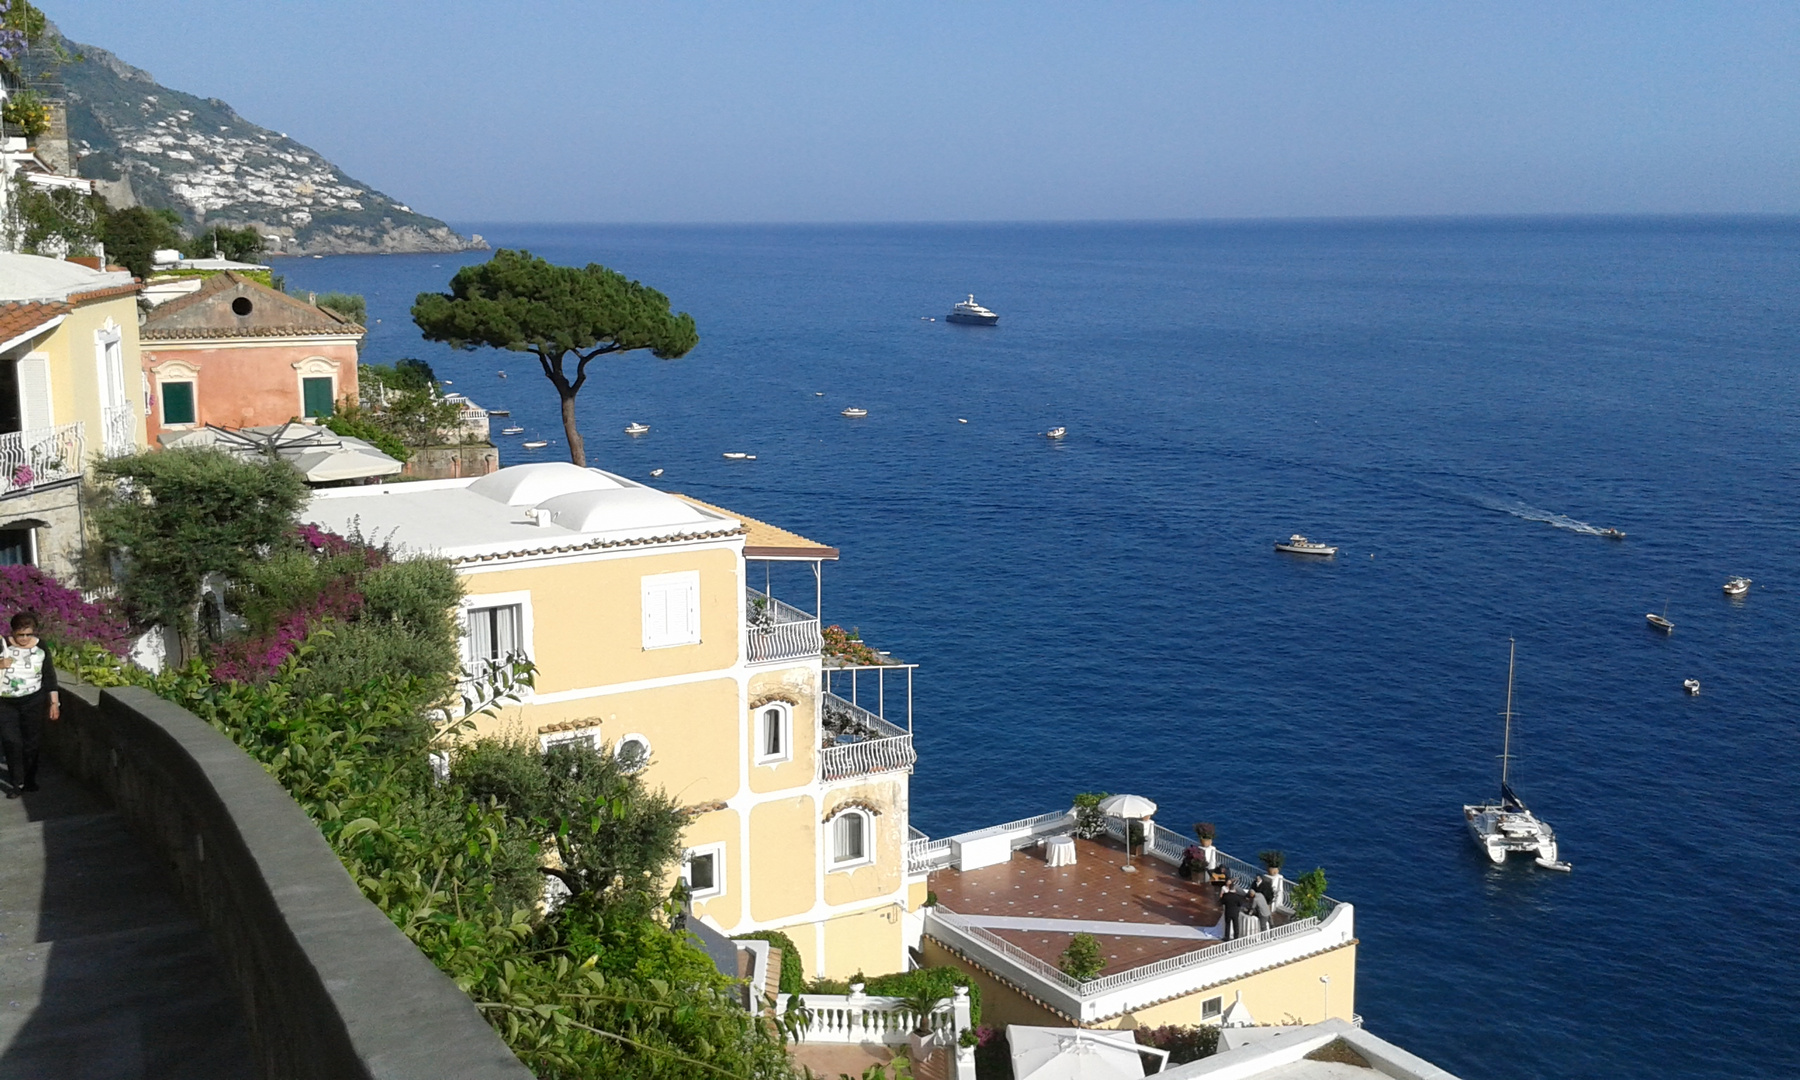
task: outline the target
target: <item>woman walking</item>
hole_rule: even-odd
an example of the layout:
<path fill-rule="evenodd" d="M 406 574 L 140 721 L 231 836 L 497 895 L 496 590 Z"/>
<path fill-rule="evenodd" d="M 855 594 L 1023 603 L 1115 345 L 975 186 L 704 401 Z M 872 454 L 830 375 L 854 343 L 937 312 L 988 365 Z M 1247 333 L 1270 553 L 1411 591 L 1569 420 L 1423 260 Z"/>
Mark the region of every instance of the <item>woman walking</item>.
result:
<path fill-rule="evenodd" d="M 60 720 L 60 699 L 55 668 L 38 639 L 36 615 L 22 611 L 11 618 L 11 633 L 0 652 L 0 750 L 4 755 L 8 771 L 7 799 L 17 799 L 21 793 L 38 791 L 37 772 L 45 720 Z"/>

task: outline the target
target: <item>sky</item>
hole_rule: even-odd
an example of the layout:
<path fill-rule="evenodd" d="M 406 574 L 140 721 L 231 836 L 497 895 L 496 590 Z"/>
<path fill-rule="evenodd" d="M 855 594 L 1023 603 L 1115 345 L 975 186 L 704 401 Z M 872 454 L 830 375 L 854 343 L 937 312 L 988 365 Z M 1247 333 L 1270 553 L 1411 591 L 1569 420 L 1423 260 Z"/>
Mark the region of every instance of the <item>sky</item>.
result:
<path fill-rule="evenodd" d="M 771 3 L 332 0 L 38 0 L 69 38 L 105 47 L 175 89 L 226 100 L 247 118 L 311 145 L 350 174 L 423 212 L 455 222 L 805 222 L 1117 220 L 1545 214 L 1800 213 L 1800 4 L 1754 2 L 1157 2 Z"/>

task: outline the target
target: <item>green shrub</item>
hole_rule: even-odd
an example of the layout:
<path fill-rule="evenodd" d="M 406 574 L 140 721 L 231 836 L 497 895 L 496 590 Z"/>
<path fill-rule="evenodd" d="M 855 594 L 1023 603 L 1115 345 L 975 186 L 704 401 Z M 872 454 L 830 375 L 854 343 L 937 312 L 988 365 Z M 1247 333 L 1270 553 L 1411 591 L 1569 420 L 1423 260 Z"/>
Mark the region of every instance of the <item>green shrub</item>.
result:
<path fill-rule="evenodd" d="M 1078 981 L 1088 981 L 1098 976 L 1105 969 L 1105 959 L 1096 937 L 1087 933 L 1076 933 L 1059 959 L 1059 966 L 1062 971 Z"/>
<path fill-rule="evenodd" d="M 362 407 L 346 400 L 335 407 L 331 416 L 324 418 L 323 422 L 327 428 L 338 435 L 367 441 L 383 453 L 404 463 L 410 459 L 412 452 L 389 428 L 379 423 Z"/>
<path fill-rule="evenodd" d="M 1166 1025 L 1153 1028 L 1137 1028 L 1134 1033 L 1137 1043 L 1170 1052 L 1169 1066 L 1183 1064 L 1211 1056 L 1218 1050 L 1219 1027 L 1211 1025 L 1188 1026 Z"/>
<path fill-rule="evenodd" d="M 367 324 L 367 309 L 365 297 L 361 295 L 334 291 L 318 294 L 315 302 L 317 307 L 328 310 L 358 325 Z"/>
<path fill-rule="evenodd" d="M 865 980 L 865 993 L 876 996 L 907 997 L 924 994 L 937 999 L 953 998 L 955 986 L 968 987 L 970 1000 L 971 1024 L 979 1024 L 981 1015 L 980 988 L 967 973 L 948 965 L 872 977 Z"/>
<path fill-rule="evenodd" d="M 1327 887 L 1326 875 L 1322 868 L 1316 867 L 1291 883 L 1289 890 L 1289 898 L 1296 918 L 1307 918 L 1322 915 L 1324 898 Z"/>
<path fill-rule="evenodd" d="M 756 931 L 734 936 L 734 940 L 759 940 L 768 942 L 782 951 L 781 966 L 778 982 L 779 992 L 785 994 L 802 994 L 807 990 L 804 971 L 804 962 L 799 951 L 790 937 L 781 931 Z"/>

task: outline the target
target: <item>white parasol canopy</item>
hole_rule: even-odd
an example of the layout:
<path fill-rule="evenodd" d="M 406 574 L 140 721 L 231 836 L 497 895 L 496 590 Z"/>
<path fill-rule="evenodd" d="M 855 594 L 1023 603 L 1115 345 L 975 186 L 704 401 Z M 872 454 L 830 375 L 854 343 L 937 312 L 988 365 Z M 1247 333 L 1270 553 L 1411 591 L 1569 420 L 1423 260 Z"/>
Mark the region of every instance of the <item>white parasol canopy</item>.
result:
<path fill-rule="evenodd" d="M 277 456 L 293 465 L 311 485 L 398 474 L 404 465 L 365 440 L 339 435 L 324 427 L 291 422 L 287 424 L 231 429 L 208 425 L 165 440 L 166 448 L 216 448 L 247 456 Z"/>
<path fill-rule="evenodd" d="M 1105 814 L 1126 819 L 1140 819 L 1153 817 L 1157 810 L 1157 804 L 1145 797 L 1128 794 L 1119 794 L 1103 800 L 1099 803 L 1099 809 Z"/>
<path fill-rule="evenodd" d="M 1015 1080 L 1138 1080 L 1146 1075 L 1140 1051 L 1166 1056 L 1166 1052 L 1138 1046 L 1131 1031 L 1028 1026 L 1014 1024 L 1006 1029 Z"/>

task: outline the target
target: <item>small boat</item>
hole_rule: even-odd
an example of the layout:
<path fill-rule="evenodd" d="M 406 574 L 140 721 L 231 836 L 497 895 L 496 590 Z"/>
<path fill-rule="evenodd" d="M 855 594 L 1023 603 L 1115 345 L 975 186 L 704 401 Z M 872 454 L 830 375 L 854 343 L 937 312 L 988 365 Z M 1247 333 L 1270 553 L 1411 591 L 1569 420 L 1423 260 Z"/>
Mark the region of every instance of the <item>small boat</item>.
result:
<path fill-rule="evenodd" d="M 1337 547 L 1310 541 L 1302 534 L 1294 534 L 1286 541 L 1277 541 L 1274 546 L 1277 551 L 1297 554 L 1323 556 L 1334 556 L 1337 552 Z"/>
<path fill-rule="evenodd" d="M 1477 845 L 1494 865 L 1504 864 L 1509 853 L 1516 851 L 1537 852 L 1535 863 L 1543 868 L 1567 872 L 1572 869 L 1570 864 L 1559 859 L 1558 847 L 1554 832 L 1550 825 L 1535 816 L 1510 787 L 1509 778 L 1514 662 L 1516 658 L 1516 641 L 1509 656 L 1509 677 L 1505 717 L 1500 798 L 1496 803 L 1468 804 L 1464 806 L 1465 820 Z"/>
<path fill-rule="evenodd" d="M 517 426 L 502 428 L 501 434 L 510 436 L 522 434 L 524 431 L 523 427 Z"/>
<path fill-rule="evenodd" d="M 1723 591 L 1727 596 L 1740 597 L 1747 594 L 1752 583 L 1751 579 L 1735 576 L 1729 579 L 1723 586 Z"/>
<path fill-rule="evenodd" d="M 1701 684 L 1699 680 L 1694 678 L 1688 678 L 1683 681 L 1683 687 L 1687 694 L 1691 696 L 1698 695 L 1701 690 Z"/>
<path fill-rule="evenodd" d="M 976 325 L 997 325 L 998 315 L 992 311 L 976 303 L 972 294 L 969 294 L 966 301 L 956 303 L 951 313 L 946 316 L 946 322 Z"/>
<path fill-rule="evenodd" d="M 815 392 L 815 396 L 819 396 L 820 397 L 825 396 L 824 392 Z"/>
<path fill-rule="evenodd" d="M 497 377 L 503 379 L 508 378 L 507 373 L 503 370 L 497 372 Z"/>
<path fill-rule="evenodd" d="M 962 418 L 958 418 L 958 423 L 967 424 L 969 420 Z"/>
<path fill-rule="evenodd" d="M 1646 617 L 1647 624 L 1652 628 L 1667 633 L 1672 632 L 1674 625 L 1666 616 L 1666 606 L 1664 614 L 1648 613 Z"/>
<path fill-rule="evenodd" d="M 856 418 L 866 417 L 868 414 L 868 410 L 862 408 L 850 407 L 842 410 L 841 415 L 845 417 Z"/>
<path fill-rule="evenodd" d="M 540 449 L 548 446 L 547 440 L 532 440 L 523 442 L 521 446 L 527 449 Z"/>
<path fill-rule="evenodd" d="M 488 412 L 489 416 L 510 417 L 510 409 L 490 409 Z"/>
<path fill-rule="evenodd" d="M 1621 530 L 1614 528 L 1608 528 L 1600 531 L 1599 535 L 1609 539 L 1622 540 L 1626 538 L 1626 534 Z"/>
<path fill-rule="evenodd" d="M 728 460 L 757 460 L 755 455 L 742 452 L 724 452 L 721 457 Z"/>
<path fill-rule="evenodd" d="M 662 476 L 664 472 L 664 468 L 658 468 L 651 471 L 649 475 L 654 478 Z"/>
<path fill-rule="evenodd" d="M 1052 440 L 1061 440 L 1066 436 L 1067 430 L 1065 427 L 1057 426 L 1044 433 L 1046 437 Z"/>
<path fill-rule="evenodd" d="M 623 428 L 626 434 L 635 436 L 649 432 L 651 430 L 649 426 L 638 422 L 634 422 Z"/>

